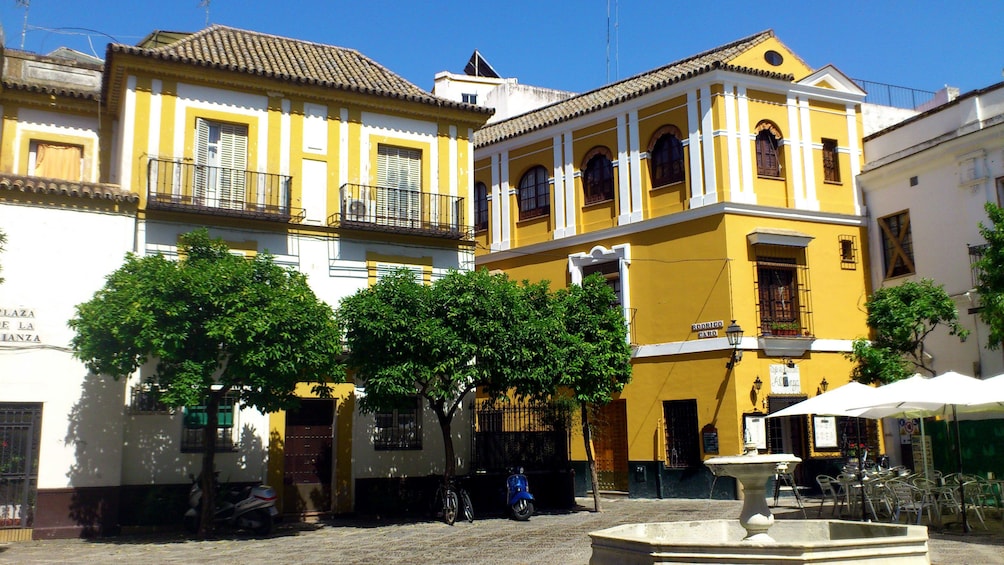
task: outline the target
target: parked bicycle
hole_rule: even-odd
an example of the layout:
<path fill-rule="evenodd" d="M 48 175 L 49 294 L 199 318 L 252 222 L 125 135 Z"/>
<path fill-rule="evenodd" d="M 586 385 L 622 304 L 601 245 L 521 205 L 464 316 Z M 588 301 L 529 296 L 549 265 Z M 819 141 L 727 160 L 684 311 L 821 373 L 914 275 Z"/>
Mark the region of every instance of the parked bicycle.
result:
<path fill-rule="evenodd" d="M 465 489 L 452 481 L 445 479 L 438 486 L 433 501 L 433 511 L 449 525 L 453 525 L 459 515 L 469 522 L 474 522 L 474 509 L 469 495 Z"/>

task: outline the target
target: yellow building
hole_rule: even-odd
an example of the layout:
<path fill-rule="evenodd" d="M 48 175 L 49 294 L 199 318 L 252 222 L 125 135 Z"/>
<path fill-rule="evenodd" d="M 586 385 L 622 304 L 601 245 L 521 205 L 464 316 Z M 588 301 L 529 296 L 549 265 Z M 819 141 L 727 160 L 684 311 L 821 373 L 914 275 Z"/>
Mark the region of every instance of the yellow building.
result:
<path fill-rule="evenodd" d="M 633 380 L 614 402 L 600 412 L 595 446 L 601 475 L 599 487 L 640 496 L 708 496 L 712 478 L 700 462 L 709 456 L 741 453 L 747 437 L 763 451 L 797 453 L 807 460 L 799 468 L 801 484 L 809 484 L 817 469 L 835 464 L 848 437 L 839 420 L 792 418 L 764 420 L 763 415 L 848 381 L 851 364 L 845 356 L 853 339 L 867 335 L 863 305 L 868 285 L 864 211 L 855 179 L 862 161 L 860 104 L 865 93 L 833 66 L 813 70 L 768 30 L 481 129 L 475 135 L 475 219 L 479 267 L 503 270 L 516 280 L 550 280 L 555 287 L 578 283 L 585 274 L 602 273 L 618 295 L 633 346 Z M 572 441 L 579 493 L 587 489 L 582 441 Z M 733 320 L 745 333 L 734 350 L 724 333 Z"/>
<path fill-rule="evenodd" d="M 0 414 L 39 420 L 18 448 L 37 461 L 38 477 L 23 476 L 24 500 L 0 503 L 34 519 L 35 538 L 106 532 L 120 524 L 178 523 L 181 518 L 118 502 L 185 498 L 189 473 L 198 472 L 202 440 L 197 407 L 172 408 L 159 404 L 148 382 L 149 366 L 122 383 L 92 375 L 70 354 L 67 321 L 124 259 L 125 253 L 177 255 L 178 236 L 201 226 L 245 256 L 269 251 L 278 263 L 303 271 L 317 296 L 332 306 L 396 267 L 410 267 L 425 281 L 474 266 L 472 137 L 492 111 L 435 97 L 354 50 L 215 25 L 196 33 L 156 32 L 136 46 L 109 44 L 104 62 L 5 52 L 0 143 L 0 225 L 8 237 L 2 312 L 30 312 L 39 326 L 30 343 L 0 350 Z M 297 515 L 321 511 L 348 512 L 394 494 L 388 486 L 442 472 L 445 457 L 436 419 L 416 402 L 415 408 L 367 416 L 354 408 L 358 391 L 352 383 L 337 385 L 334 400 L 316 399 L 305 382 L 299 411 L 264 415 L 235 403 L 223 408 L 216 460 L 222 479 L 234 482 L 267 481 L 280 491 L 282 512 Z M 459 470 L 466 473 L 470 447 L 457 436 Z M 470 427 L 470 414 L 458 414 L 456 430 Z M 38 385 L 59 378 L 56 390 Z"/>

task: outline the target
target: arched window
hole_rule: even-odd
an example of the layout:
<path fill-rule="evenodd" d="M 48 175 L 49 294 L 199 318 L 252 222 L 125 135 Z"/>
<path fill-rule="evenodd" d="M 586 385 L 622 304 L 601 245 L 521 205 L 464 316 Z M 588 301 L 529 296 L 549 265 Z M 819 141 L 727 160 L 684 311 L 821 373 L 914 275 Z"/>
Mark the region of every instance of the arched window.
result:
<path fill-rule="evenodd" d="M 474 225 L 476 232 L 488 229 L 488 203 L 487 188 L 484 182 L 476 182 L 474 190 Z"/>
<path fill-rule="evenodd" d="M 685 174 L 683 145 L 680 139 L 681 135 L 679 129 L 671 125 L 662 127 L 653 135 L 649 150 L 650 171 L 652 187 L 656 187 L 684 181 Z"/>
<path fill-rule="evenodd" d="M 584 195 L 584 202 L 586 205 L 609 200 L 613 200 L 614 196 L 613 168 L 609 150 L 604 147 L 597 147 L 589 151 L 584 160 L 586 164 L 582 170 L 582 179 Z"/>
<path fill-rule="evenodd" d="M 522 176 L 519 185 L 520 210 L 519 215 L 520 220 L 527 219 L 549 214 L 550 206 L 548 174 L 546 169 L 542 166 L 535 166 Z"/>
<path fill-rule="evenodd" d="M 757 174 L 764 177 L 782 177 L 782 153 L 780 149 L 781 133 L 775 124 L 767 121 L 762 121 L 757 125 L 756 150 Z"/>

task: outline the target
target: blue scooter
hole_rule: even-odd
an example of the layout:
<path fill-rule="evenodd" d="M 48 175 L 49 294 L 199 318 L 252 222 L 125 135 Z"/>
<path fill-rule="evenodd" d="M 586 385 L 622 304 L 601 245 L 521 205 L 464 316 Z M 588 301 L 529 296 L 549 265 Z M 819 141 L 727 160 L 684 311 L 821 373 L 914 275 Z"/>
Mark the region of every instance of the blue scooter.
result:
<path fill-rule="evenodd" d="M 514 519 L 520 521 L 525 521 L 529 519 L 533 513 L 534 509 L 533 505 L 534 497 L 529 491 L 528 481 L 521 466 L 511 474 L 507 479 L 507 498 L 510 516 Z"/>

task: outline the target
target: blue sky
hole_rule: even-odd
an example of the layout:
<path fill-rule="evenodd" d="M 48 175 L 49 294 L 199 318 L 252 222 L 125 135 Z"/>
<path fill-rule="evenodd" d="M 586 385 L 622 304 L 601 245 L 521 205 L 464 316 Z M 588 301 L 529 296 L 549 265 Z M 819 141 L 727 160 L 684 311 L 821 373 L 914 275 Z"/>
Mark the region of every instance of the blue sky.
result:
<path fill-rule="evenodd" d="M 460 72 L 473 50 L 477 48 L 502 76 L 517 77 L 521 83 L 581 92 L 601 86 L 609 79 L 624 78 L 766 29 L 773 29 L 779 38 L 815 69 L 831 62 L 850 77 L 926 90 L 936 90 L 948 84 L 966 91 L 1001 82 L 1004 65 L 1004 0 L 959 0 L 952 2 L 922 0 L 817 2 L 813 0 L 761 2 L 718 0 L 699 2 L 610 0 L 610 53 L 607 65 L 607 0 L 402 1 L 293 0 L 264 2 L 257 0 L 210 0 L 209 22 L 357 49 L 422 88 L 431 89 L 434 73 L 444 70 Z M 103 57 L 108 36 L 132 45 L 153 30 L 194 31 L 206 26 L 206 12 L 198 0 L 30 0 L 24 49 L 44 53 L 63 45 Z M 25 10 L 14 0 L 0 0 L 0 18 L 7 47 L 20 48 Z"/>

